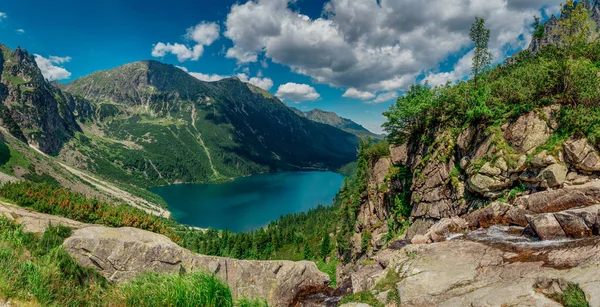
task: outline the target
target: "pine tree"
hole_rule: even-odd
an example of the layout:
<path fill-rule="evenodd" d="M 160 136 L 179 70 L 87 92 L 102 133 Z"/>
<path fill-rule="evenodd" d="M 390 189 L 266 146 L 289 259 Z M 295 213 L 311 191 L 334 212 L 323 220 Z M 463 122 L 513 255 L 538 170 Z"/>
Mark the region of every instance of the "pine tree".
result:
<path fill-rule="evenodd" d="M 305 242 L 303 250 L 303 258 L 306 260 L 310 260 L 312 257 L 310 249 L 310 245 L 309 247 L 308 242 Z"/>
<path fill-rule="evenodd" d="M 321 249 L 320 253 L 322 258 L 326 258 L 329 253 L 330 249 L 330 238 L 328 233 L 325 233 L 323 240 L 322 239 Z"/>

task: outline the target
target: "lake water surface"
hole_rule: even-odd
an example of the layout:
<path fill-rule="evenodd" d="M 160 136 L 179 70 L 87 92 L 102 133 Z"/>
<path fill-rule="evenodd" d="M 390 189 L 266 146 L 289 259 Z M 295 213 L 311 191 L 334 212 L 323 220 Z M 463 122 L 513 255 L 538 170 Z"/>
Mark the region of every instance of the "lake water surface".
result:
<path fill-rule="evenodd" d="M 160 195 L 167 203 L 174 219 L 181 223 L 203 228 L 228 229 L 235 232 L 255 230 L 264 226 L 285 214 L 303 212 L 320 205 L 331 205 L 334 197 L 343 184 L 344 176 L 340 174 L 329 172 L 309 171 L 311 172 L 286 172 L 262 174 L 237 179 L 231 182 L 220 184 L 189 184 L 165 186 L 152 188 L 151 191 Z"/>

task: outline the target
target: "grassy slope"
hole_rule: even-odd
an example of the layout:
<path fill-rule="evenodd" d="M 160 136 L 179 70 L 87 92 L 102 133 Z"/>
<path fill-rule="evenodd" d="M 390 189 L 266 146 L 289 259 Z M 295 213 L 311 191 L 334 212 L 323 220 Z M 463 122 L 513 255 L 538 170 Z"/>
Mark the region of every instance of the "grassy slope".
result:
<path fill-rule="evenodd" d="M 63 150 L 63 156 L 76 151 L 92 158 L 89 168 L 102 176 L 145 187 L 182 182 L 218 182 L 236 177 L 275 170 L 314 167 L 329 167 L 336 168 L 353 160 L 356 140 L 353 136 L 334 128 L 299 117 L 271 94 L 232 78 L 213 83 L 203 82 L 172 66 L 150 61 L 129 64 L 107 71 L 101 71 L 75 81 L 63 87 L 66 91 L 89 98 L 95 111 L 91 119 L 86 121 L 88 129 L 84 135 L 78 135 Z"/>
<path fill-rule="evenodd" d="M 92 270 L 79 267 L 61 246 L 64 239 L 70 235 L 71 229 L 62 227 L 51 227 L 41 236 L 23 232 L 22 228 L 0 216 L 0 299 L 8 299 L 21 305 L 36 306 L 161 306 L 198 306 L 225 307 L 229 306 L 252 307 L 266 306 L 266 302 L 259 300 L 246 300 L 234 301 L 227 285 L 215 277 L 201 272 L 182 275 L 146 274 L 126 283 L 115 285 L 109 283 Z"/>

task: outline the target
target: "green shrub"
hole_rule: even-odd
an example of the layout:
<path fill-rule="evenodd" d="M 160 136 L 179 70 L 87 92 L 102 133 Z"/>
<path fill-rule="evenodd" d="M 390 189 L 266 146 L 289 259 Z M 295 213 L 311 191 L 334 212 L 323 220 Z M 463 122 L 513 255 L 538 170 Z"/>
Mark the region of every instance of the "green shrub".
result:
<path fill-rule="evenodd" d="M 0 189 L 0 196 L 15 202 L 19 206 L 31 208 L 39 212 L 62 216 L 86 223 L 101 224 L 113 227 L 134 227 L 166 235 L 175 241 L 179 240 L 165 220 L 158 217 L 152 216 L 141 210 L 125 204 L 115 205 L 99 201 L 54 185 L 49 185 L 45 183 L 39 184 L 29 182 L 6 183 Z"/>
<path fill-rule="evenodd" d="M 570 284 L 566 290 L 562 294 L 558 296 L 558 301 L 562 303 L 566 307 L 590 307 L 586 300 L 585 294 L 578 285 Z"/>

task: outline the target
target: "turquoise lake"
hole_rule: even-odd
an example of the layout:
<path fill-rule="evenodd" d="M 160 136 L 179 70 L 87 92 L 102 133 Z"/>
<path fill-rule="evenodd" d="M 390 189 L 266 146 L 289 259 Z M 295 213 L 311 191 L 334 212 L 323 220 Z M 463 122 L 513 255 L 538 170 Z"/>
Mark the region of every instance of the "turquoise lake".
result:
<path fill-rule="evenodd" d="M 202 228 L 227 229 L 235 232 L 250 231 L 266 226 L 270 221 L 278 219 L 281 215 L 304 212 L 319 205 L 331 205 L 336 194 L 343 184 L 344 176 L 340 174 L 331 172 L 309 171 L 311 172 L 289 172 L 269 173 L 240 178 L 233 181 L 221 184 L 188 184 L 165 186 L 152 188 L 151 191 L 161 196 L 167 203 L 174 219 L 180 223 Z"/>

